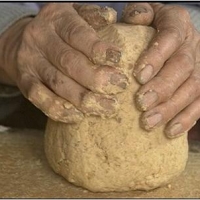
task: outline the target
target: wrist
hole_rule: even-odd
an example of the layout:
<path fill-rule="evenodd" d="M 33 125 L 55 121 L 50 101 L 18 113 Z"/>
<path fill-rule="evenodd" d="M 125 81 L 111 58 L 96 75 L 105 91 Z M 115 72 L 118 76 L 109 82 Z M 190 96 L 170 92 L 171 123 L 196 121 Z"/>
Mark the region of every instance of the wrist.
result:
<path fill-rule="evenodd" d="M 24 30 L 26 26 L 32 19 L 31 17 L 27 17 L 20 20 L 19 20 L 4 32 L 0 37 L 0 74 L 1 72 L 0 78 L 0 82 L 2 82 L 6 84 L 15 85 L 16 85 L 17 81 L 17 75 L 18 69 L 17 56 L 19 48 L 21 43 Z"/>

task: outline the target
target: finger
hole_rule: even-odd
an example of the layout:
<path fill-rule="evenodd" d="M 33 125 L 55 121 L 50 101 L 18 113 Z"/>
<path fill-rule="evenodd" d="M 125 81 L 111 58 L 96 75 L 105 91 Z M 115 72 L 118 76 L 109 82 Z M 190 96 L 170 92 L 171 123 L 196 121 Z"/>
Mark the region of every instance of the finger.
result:
<path fill-rule="evenodd" d="M 191 44 L 186 44 L 180 48 L 165 64 L 164 66 L 158 74 L 157 76 L 156 76 L 150 81 L 141 87 L 136 96 L 136 103 L 139 109 L 143 111 L 144 111 L 148 110 L 165 101 L 170 98 L 179 87 L 191 74 L 194 69 L 195 61 L 195 48 L 192 47 Z"/>
<path fill-rule="evenodd" d="M 106 25 L 114 23 L 116 23 L 117 19 L 117 13 L 113 8 L 107 7 L 102 7 L 97 5 L 91 4 L 86 5 L 76 4 L 77 3 L 73 4 L 74 7 L 80 16 L 90 25 L 95 29 L 97 29 L 101 28 Z"/>
<path fill-rule="evenodd" d="M 37 71 L 43 83 L 45 83 L 54 93 L 73 104 L 74 106 L 82 112 L 88 115 L 100 115 L 104 117 L 111 117 L 115 115 L 118 109 L 118 103 L 114 96 L 103 95 L 97 94 L 90 92 L 85 88 L 70 78 L 66 76 L 61 72 L 55 68 L 49 63 L 47 61 L 43 60 L 44 61 L 40 62 L 39 69 L 37 69 Z"/>
<path fill-rule="evenodd" d="M 99 67 L 95 66 L 81 53 L 73 49 L 65 43 L 57 36 L 49 33 L 48 39 L 42 41 L 42 48 L 44 53 L 52 64 L 57 67 L 65 74 L 73 79 L 81 85 L 95 92 L 109 94 L 114 94 L 122 91 L 126 88 L 128 84 L 128 80 L 125 75 L 120 73 L 117 69 L 106 66 Z"/>
<path fill-rule="evenodd" d="M 21 79 L 18 85 L 25 97 L 30 100 L 33 104 L 46 114 L 49 117 L 55 121 L 58 121 L 66 123 L 75 123 L 80 122 L 83 118 L 83 114 L 72 105 L 72 104 L 60 97 L 59 97 L 49 90 L 48 88 L 35 78 L 29 75 L 24 75 Z"/>
<path fill-rule="evenodd" d="M 40 63 L 36 69 L 40 79 L 44 84 L 59 96 L 65 99 L 73 104 L 74 106 L 79 107 L 80 107 L 81 101 L 84 94 L 88 92 L 88 90 L 70 78 L 66 76 L 61 72 L 51 65 L 47 60 L 41 58 Z"/>
<path fill-rule="evenodd" d="M 151 110 L 146 112 L 143 114 L 141 119 L 143 126 L 146 130 L 150 130 L 163 124 L 165 124 L 169 121 L 190 104 L 198 97 L 200 93 L 200 89 L 199 85 L 200 83 L 199 78 L 193 77 L 191 76 L 176 92 L 168 101 L 159 105 Z"/>
<path fill-rule="evenodd" d="M 167 126 L 165 130 L 166 136 L 170 138 L 173 138 L 181 136 L 183 134 L 192 128 L 196 123 L 196 122 L 200 117 L 200 96 L 199 98 L 194 101 L 194 102 L 187 107 L 173 119 L 170 122 Z"/>
<path fill-rule="evenodd" d="M 169 5 L 169 9 L 160 9 L 160 10 L 155 17 L 153 24 L 157 28 L 157 32 L 154 38 L 150 44 L 148 49 L 142 54 L 138 60 L 133 72 L 134 76 L 135 76 L 139 83 L 144 84 L 154 77 L 162 67 L 169 57 L 171 57 L 174 52 L 180 47 L 187 37 L 193 37 L 193 35 L 188 32 L 189 27 L 187 27 L 185 22 L 181 22 L 180 19 L 184 18 L 187 22 L 189 17 L 183 10 L 172 9 Z M 184 16 L 179 16 L 181 12 Z M 178 17 L 176 12 L 179 11 Z"/>
<path fill-rule="evenodd" d="M 112 65 L 119 62 L 121 56 L 121 52 L 119 48 L 116 46 L 107 42 L 103 42 L 97 35 L 93 28 L 89 26 L 87 22 L 79 16 L 75 9 L 73 8 L 72 4 L 62 5 L 63 4 L 59 5 L 64 7 L 60 10 L 59 15 L 67 16 L 68 17 L 63 17 L 58 20 L 55 19 L 55 23 L 54 24 L 56 33 L 67 43 L 74 48 L 79 51 L 80 51 L 88 57 L 95 63 L 102 65 L 109 64 L 107 65 Z"/>
<path fill-rule="evenodd" d="M 120 107 L 118 100 L 113 96 L 111 95 L 103 95 L 90 92 L 85 95 L 84 94 L 83 100 L 81 105 L 81 109 L 86 115 L 90 115 L 101 116 L 101 118 L 105 119 L 106 118 L 111 118 L 117 115 L 118 112 Z"/>
<path fill-rule="evenodd" d="M 152 23 L 154 16 L 154 12 L 151 6 L 147 3 L 128 3 L 125 7 L 123 11 L 122 17 L 122 21 L 123 21 L 130 24 L 139 25 L 150 25 Z"/>

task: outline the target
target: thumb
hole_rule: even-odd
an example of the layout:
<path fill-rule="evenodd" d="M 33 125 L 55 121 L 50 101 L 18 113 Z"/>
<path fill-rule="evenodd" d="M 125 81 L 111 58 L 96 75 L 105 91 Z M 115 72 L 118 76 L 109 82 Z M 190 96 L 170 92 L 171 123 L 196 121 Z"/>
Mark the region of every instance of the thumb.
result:
<path fill-rule="evenodd" d="M 113 8 L 107 7 L 101 7 L 97 5 L 93 4 L 79 4 L 75 3 L 74 5 L 73 3 L 74 8 L 83 19 L 91 26 L 96 30 L 106 25 L 116 23 L 117 19 L 117 13 Z"/>
<path fill-rule="evenodd" d="M 128 3 L 123 10 L 122 18 L 122 22 L 123 21 L 130 24 L 139 25 L 150 25 L 152 22 L 154 18 L 154 12 L 150 4 L 146 3 Z"/>

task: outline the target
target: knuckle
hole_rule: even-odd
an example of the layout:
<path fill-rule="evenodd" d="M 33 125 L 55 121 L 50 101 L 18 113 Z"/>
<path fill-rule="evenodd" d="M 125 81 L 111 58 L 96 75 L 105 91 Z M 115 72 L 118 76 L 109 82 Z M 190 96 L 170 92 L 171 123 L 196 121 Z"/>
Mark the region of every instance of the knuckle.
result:
<path fill-rule="evenodd" d="M 58 87 L 60 82 L 59 75 L 58 76 L 58 71 L 55 71 L 51 79 L 50 83 L 50 87 L 54 88 L 54 90 L 57 90 Z M 51 75 L 48 76 L 51 77 Z"/>
<path fill-rule="evenodd" d="M 182 39 L 180 40 L 182 41 L 183 40 L 182 37 L 183 34 L 181 34 L 180 30 L 176 27 L 171 26 L 169 27 L 165 30 L 166 34 L 166 35 L 170 35 L 174 38 L 178 40 Z"/>
<path fill-rule="evenodd" d="M 177 5 L 168 5 L 168 10 L 173 12 L 170 13 L 173 14 L 177 14 L 175 15 L 179 14 L 177 15 L 183 19 L 189 19 L 190 17 L 189 12 L 184 7 Z"/>
<path fill-rule="evenodd" d="M 70 50 L 62 50 L 58 53 L 60 54 L 57 54 L 57 60 L 60 64 L 62 66 L 67 66 L 65 65 L 71 63 L 75 60 L 73 59 L 76 59 L 74 52 Z"/>
<path fill-rule="evenodd" d="M 87 35 L 89 37 L 88 35 L 92 35 L 90 34 L 93 29 L 86 24 L 86 21 L 84 24 L 80 25 L 77 24 L 77 21 L 73 20 L 71 23 L 71 24 L 67 30 L 64 28 L 63 31 L 64 29 L 64 33 L 66 33 L 66 30 L 68 33 L 68 41 L 72 42 L 74 37 L 75 36 L 80 34 L 80 32 L 83 36 Z"/>
<path fill-rule="evenodd" d="M 180 28 L 185 32 L 187 32 L 191 27 L 191 22 L 190 15 L 188 11 L 188 10 L 181 6 L 175 5 L 177 6 L 172 5 L 174 6 L 169 6 L 169 13 L 171 10 L 171 15 L 174 15 L 175 21 L 180 24 L 179 28 Z M 182 34 L 183 36 L 183 33 Z"/>
<path fill-rule="evenodd" d="M 51 11 L 56 9 L 56 7 L 57 9 L 59 5 L 56 3 L 48 3 L 50 4 L 46 7 L 48 10 L 52 10 Z"/>
<path fill-rule="evenodd" d="M 157 88 L 157 92 L 161 100 L 162 101 L 167 100 L 171 98 L 174 92 L 174 84 L 172 84 L 172 83 L 169 79 L 164 76 L 165 77 L 161 76 L 163 77 L 159 76 L 156 76 L 158 77 L 155 77 L 157 84 L 155 84 L 155 87 Z M 159 85 L 159 88 L 157 87 L 156 86 Z"/>
<path fill-rule="evenodd" d="M 18 51 L 22 53 L 18 55 L 23 58 L 25 57 L 29 57 L 27 55 L 27 53 L 32 54 L 32 53 L 37 54 L 39 54 L 40 51 L 38 50 L 42 45 L 45 46 L 45 43 L 43 42 L 47 41 L 47 35 L 49 38 L 48 30 L 49 28 L 41 23 L 34 21 L 33 23 L 33 21 L 29 23 L 25 28 L 22 35 L 22 41 Z M 32 56 L 31 54 L 30 59 Z"/>
<path fill-rule="evenodd" d="M 178 70 L 182 71 L 182 74 L 188 75 L 192 74 L 192 73 L 194 70 L 195 65 L 193 56 L 189 53 L 185 52 L 181 53 L 176 55 L 176 62 L 178 66 L 177 65 L 178 69 Z M 173 64 L 175 63 L 170 63 Z"/>
<path fill-rule="evenodd" d="M 39 15 L 39 16 L 42 15 L 44 19 L 50 19 L 54 16 L 55 16 L 56 11 L 57 13 L 58 7 L 59 5 L 55 3 L 49 3 L 45 5 L 41 8 Z M 51 14 L 54 13 L 54 15 Z"/>
<path fill-rule="evenodd" d="M 58 71 L 54 69 L 50 69 L 47 67 L 43 69 L 42 69 L 41 73 L 40 71 L 41 76 L 45 77 L 45 81 L 46 80 L 49 87 L 55 90 L 57 90 L 58 86 L 59 85 L 61 81 L 58 73 L 59 73 Z"/>
<path fill-rule="evenodd" d="M 153 53 L 156 55 L 157 59 L 158 62 L 163 63 L 165 61 L 165 57 L 164 53 L 161 48 L 153 46 Z M 155 65 L 155 68 L 157 71 L 161 68 L 158 66 L 156 67 Z"/>
<path fill-rule="evenodd" d="M 200 82 L 200 75 L 199 74 L 197 75 L 193 75 L 189 78 L 188 82 L 190 82 L 190 85 L 191 89 L 195 90 L 195 92 L 200 93 L 200 86 L 199 88 Z"/>
<path fill-rule="evenodd" d="M 180 116 L 179 121 L 183 126 L 185 130 L 186 131 L 187 131 L 194 125 L 195 121 L 193 118 L 192 114 L 189 112 L 188 113 L 184 113 L 182 114 L 184 115 Z"/>
<path fill-rule="evenodd" d="M 23 40 L 27 42 L 29 42 L 33 40 L 37 40 L 39 38 L 37 37 L 41 37 L 42 33 L 41 35 L 41 29 L 39 27 L 42 25 L 41 22 L 39 24 L 36 20 L 31 22 L 25 27 L 23 34 Z"/>
<path fill-rule="evenodd" d="M 50 3 L 45 5 L 41 8 L 41 12 L 45 13 L 50 11 L 48 10 L 52 10 L 51 11 L 55 9 L 56 5 L 55 3 Z"/>
<path fill-rule="evenodd" d="M 188 13 L 187 9 L 183 8 L 185 7 L 178 6 L 176 7 L 178 12 L 180 16 L 187 20 L 188 19 L 189 21 L 190 17 L 189 12 Z"/>
<path fill-rule="evenodd" d="M 166 117 L 168 120 L 169 120 L 176 115 L 179 111 L 179 105 L 178 107 L 177 102 L 174 98 L 170 98 L 167 103 L 169 105 L 167 106 L 166 107 L 166 111 L 165 109 Z M 170 113 L 169 111 L 170 109 Z"/>
<path fill-rule="evenodd" d="M 81 62 L 80 63 L 80 58 L 77 53 L 72 50 L 64 50 L 60 52 L 57 56 L 57 60 L 61 67 L 63 67 L 66 71 L 69 76 L 73 76 L 72 75 L 76 69 L 77 67 Z"/>
<path fill-rule="evenodd" d="M 195 67 L 193 72 L 189 79 L 193 81 L 194 83 L 192 84 L 196 83 L 198 85 L 196 86 L 200 88 L 199 86 L 200 82 L 200 66 L 199 68 L 198 63 Z"/>
<path fill-rule="evenodd" d="M 184 118 L 182 118 L 182 123 L 187 126 L 188 126 L 192 125 L 193 117 L 191 112 L 187 113 L 187 116 L 184 116 Z"/>
<path fill-rule="evenodd" d="M 179 61 L 183 63 L 184 65 L 185 63 L 185 66 L 191 67 L 193 70 L 194 66 L 194 60 L 193 56 L 189 53 L 183 52 L 185 53 L 182 53 L 178 56 L 180 60 Z"/>
<path fill-rule="evenodd" d="M 160 94 L 162 95 L 162 99 L 165 101 L 168 100 L 173 96 L 174 90 L 169 83 L 168 83 L 166 87 L 165 93 L 164 91 L 160 91 L 162 92 Z"/>
<path fill-rule="evenodd" d="M 200 63 L 196 62 L 198 63 L 195 63 L 195 67 L 193 72 L 192 77 L 197 77 L 195 78 L 200 79 Z"/>

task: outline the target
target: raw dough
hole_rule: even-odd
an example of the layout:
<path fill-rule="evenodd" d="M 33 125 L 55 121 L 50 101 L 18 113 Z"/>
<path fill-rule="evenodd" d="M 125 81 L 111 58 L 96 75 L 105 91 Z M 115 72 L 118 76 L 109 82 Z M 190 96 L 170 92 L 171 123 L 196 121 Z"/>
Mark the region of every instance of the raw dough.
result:
<path fill-rule="evenodd" d="M 149 190 L 167 184 L 184 170 L 188 155 L 187 135 L 186 134 L 176 139 L 169 139 L 165 137 L 162 127 L 151 132 L 147 132 L 141 129 L 139 125 L 139 119 L 140 113 L 136 108 L 134 104 L 133 94 L 138 90 L 139 86 L 131 75 L 133 66 L 141 52 L 146 48 L 154 33 L 153 28 L 142 26 L 134 26 L 122 24 L 117 24 L 113 25 L 109 25 L 98 33 L 105 40 L 118 44 L 124 50 L 119 65 L 130 78 L 130 84 L 126 91 L 117 95 L 120 105 L 119 113 L 116 117 L 109 119 L 103 119 L 99 117 L 91 116 L 86 116 L 80 124 L 66 124 L 53 121 L 49 119 L 46 130 L 45 139 L 45 149 L 48 160 L 50 164 L 56 173 L 60 174 L 70 182 L 78 186 L 81 186 L 95 192 L 117 191 L 140 190 Z"/>

